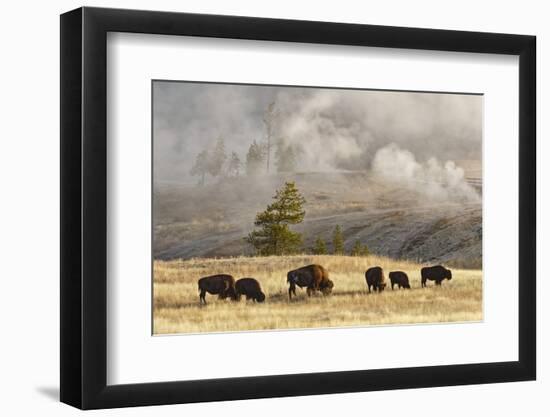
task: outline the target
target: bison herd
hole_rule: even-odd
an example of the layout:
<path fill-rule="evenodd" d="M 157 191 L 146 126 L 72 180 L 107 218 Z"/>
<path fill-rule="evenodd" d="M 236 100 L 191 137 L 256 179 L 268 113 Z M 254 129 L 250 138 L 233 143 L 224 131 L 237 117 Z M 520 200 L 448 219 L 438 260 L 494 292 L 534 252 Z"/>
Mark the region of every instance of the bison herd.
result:
<path fill-rule="evenodd" d="M 254 278 L 242 278 L 236 281 L 233 276 L 226 274 L 219 274 L 201 278 L 198 281 L 199 299 L 201 304 L 206 304 L 206 293 L 217 295 L 221 299 L 229 298 L 235 301 L 239 301 L 243 295 L 248 300 L 252 300 L 256 302 L 264 302 L 266 297 L 258 281 Z M 333 281 L 329 279 L 328 271 L 322 265 L 312 264 L 288 272 L 287 277 L 289 299 L 296 295 L 296 287 L 305 288 L 308 296 L 318 291 L 325 295 L 331 294 L 334 286 Z M 450 280 L 452 276 L 451 270 L 439 265 L 421 268 L 421 286 L 426 287 L 427 280 L 434 281 L 439 287 L 444 279 Z M 377 266 L 368 269 L 365 273 L 365 277 L 368 291 L 382 292 L 387 285 L 383 269 Z M 392 271 L 388 274 L 392 290 L 396 286 L 400 289 L 411 289 L 409 279 L 406 273 L 402 271 Z"/>

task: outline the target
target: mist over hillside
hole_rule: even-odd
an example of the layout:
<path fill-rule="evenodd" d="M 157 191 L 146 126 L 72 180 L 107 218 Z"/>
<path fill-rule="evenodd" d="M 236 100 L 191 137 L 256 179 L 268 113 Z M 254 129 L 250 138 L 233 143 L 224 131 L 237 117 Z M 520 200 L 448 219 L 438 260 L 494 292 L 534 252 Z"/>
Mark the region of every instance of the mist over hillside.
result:
<path fill-rule="evenodd" d="M 369 172 L 279 174 L 258 178 L 228 178 L 202 187 L 191 185 L 156 185 L 154 197 L 154 259 L 166 259 L 201 257 L 221 257 L 253 254 L 253 248 L 242 239 L 252 230 L 255 215 L 271 202 L 274 190 L 289 180 L 295 181 L 298 188 L 306 198 L 304 223 L 292 228 L 303 234 L 305 252 L 310 248 L 317 236 L 327 240 L 329 248 L 334 227 L 339 224 L 343 231 L 346 251 L 350 250 L 356 240 L 366 243 L 372 253 L 399 259 L 410 259 L 421 262 L 449 262 L 462 267 L 481 267 L 482 215 L 480 190 L 462 182 L 452 195 L 455 185 L 415 181 L 414 188 L 407 182 L 388 180 Z M 445 189 L 443 194 L 433 194 L 434 187 Z M 467 192 L 460 192 L 464 186 Z"/>

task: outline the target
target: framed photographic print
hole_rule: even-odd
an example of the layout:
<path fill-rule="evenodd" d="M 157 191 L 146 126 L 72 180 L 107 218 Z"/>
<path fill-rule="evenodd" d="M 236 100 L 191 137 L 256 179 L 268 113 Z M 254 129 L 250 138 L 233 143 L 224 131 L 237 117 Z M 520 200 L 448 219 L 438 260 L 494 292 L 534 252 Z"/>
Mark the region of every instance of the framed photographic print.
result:
<path fill-rule="evenodd" d="M 536 374 L 535 37 L 529 36 L 244 17 L 92 8 L 81 8 L 61 15 L 61 401 L 85 409 L 533 380 Z"/>

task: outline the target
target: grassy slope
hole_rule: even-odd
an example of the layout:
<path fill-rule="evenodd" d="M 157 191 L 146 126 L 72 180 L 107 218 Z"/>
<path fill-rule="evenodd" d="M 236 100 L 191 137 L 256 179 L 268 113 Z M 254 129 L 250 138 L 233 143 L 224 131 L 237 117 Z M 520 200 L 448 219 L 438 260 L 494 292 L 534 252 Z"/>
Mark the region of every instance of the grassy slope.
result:
<path fill-rule="evenodd" d="M 255 215 L 271 202 L 274 191 L 286 180 L 293 180 L 307 199 L 305 222 L 293 228 L 303 234 L 305 248 L 310 248 L 317 236 L 330 241 L 334 227 L 339 224 L 344 234 L 346 252 L 350 251 L 357 239 L 368 245 L 372 253 L 400 259 L 410 259 L 422 262 L 445 262 L 456 267 L 481 268 L 481 204 L 454 200 L 437 200 L 401 187 L 379 182 L 364 172 L 347 173 L 320 173 L 280 174 L 258 178 L 228 178 L 204 187 L 188 186 L 159 186 L 155 188 L 154 211 L 154 258 L 162 259 L 230 257 L 253 254 L 252 249 L 243 239 L 252 229 Z"/>
<path fill-rule="evenodd" d="M 333 256 L 290 256 L 282 257 L 211 259 L 192 259 L 184 261 L 154 261 L 154 330 L 156 334 L 176 333 L 219 332 L 230 331 L 395 324 L 465 321 L 478 321 L 482 319 L 482 274 L 480 270 L 453 270 L 453 280 L 443 282 L 442 287 L 420 288 L 420 265 L 414 263 L 375 256 L 363 257 Z M 200 277 L 221 272 L 231 274 L 237 279 L 241 277 L 254 277 L 259 280 L 266 295 L 266 302 L 262 304 L 243 301 L 236 303 L 207 295 L 208 306 L 199 306 L 197 281 Z M 286 271 L 311 263 L 319 263 L 326 267 L 335 285 L 333 295 L 328 297 L 318 296 L 307 298 L 304 290 L 298 290 L 298 297 L 289 302 L 287 292 Z M 409 276 L 412 290 L 387 290 L 381 294 L 367 294 L 364 273 L 367 268 L 375 265 L 382 266 L 387 274 L 390 270 L 404 270 Z"/>

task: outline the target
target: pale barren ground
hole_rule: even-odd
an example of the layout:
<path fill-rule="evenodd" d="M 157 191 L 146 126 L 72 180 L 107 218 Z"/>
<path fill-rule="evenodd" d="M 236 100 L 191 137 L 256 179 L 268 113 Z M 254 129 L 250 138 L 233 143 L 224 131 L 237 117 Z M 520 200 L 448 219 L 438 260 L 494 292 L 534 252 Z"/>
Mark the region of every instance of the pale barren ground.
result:
<path fill-rule="evenodd" d="M 420 269 L 423 265 L 376 256 L 365 257 L 296 255 L 283 257 L 242 257 L 223 259 L 197 259 L 154 262 L 154 334 L 162 334 L 305 328 L 472 321 L 482 321 L 482 270 L 453 269 L 453 280 L 444 282 L 440 288 L 429 282 L 429 288 L 420 288 Z M 229 273 L 237 279 L 244 277 L 254 277 L 259 280 L 266 295 L 266 301 L 261 304 L 248 301 L 233 302 L 229 300 L 219 300 L 215 295 L 207 295 L 207 306 L 200 306 L 197 285 L 198 278 L 217 273 Z M 317 262 L 327 268 L 335 286 L 332 295 L 325 297 L 321 295 L 308 298 L 304 290 L 297 289 L 297 297 L 289 301 L 286 271 Z M 376 265 L 383 267 L 388 281 L 387 290 L 380 294 L 367 293 L 364 273 L 367 268 Z M 387 273 L 393 270 L 402 270 L 408 274 L 412 290 L 391 290 Z"/>

